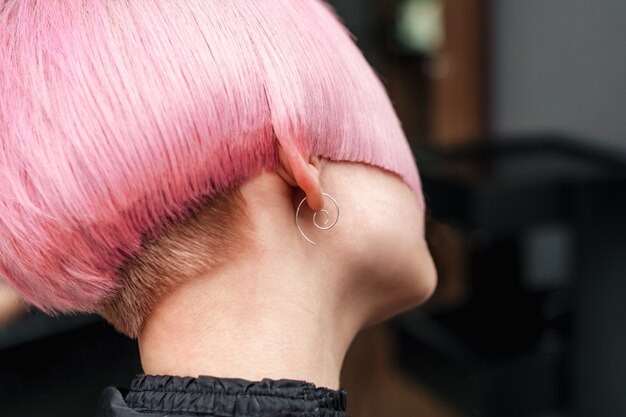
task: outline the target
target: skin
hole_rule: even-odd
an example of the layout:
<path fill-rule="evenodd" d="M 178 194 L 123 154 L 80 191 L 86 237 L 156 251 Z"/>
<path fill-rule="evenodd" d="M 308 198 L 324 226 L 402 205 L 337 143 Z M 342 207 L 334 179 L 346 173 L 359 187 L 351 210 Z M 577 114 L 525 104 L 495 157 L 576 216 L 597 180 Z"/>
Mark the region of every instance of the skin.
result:
<path fill-rule="evenodd" d="M 244 184 L 242 190 L 251 220 L 252 245 L 241 252 L 236 259 L 178 287 L 160 301 L 146 322 L 138 339 L 144 373 L 189 376 L 208 375 L 252 380 L 289 378 L 309 381 L 317 385 L 337 389 L 344 357 L 353 339 L 360 330 L 420 304 L 430 297 L 436 285 L 436 272 L 424 236 L 424 214 L 410 188 L 395 175 L 368 165 L 343 162 L 327 162 L 322 169 L 316 157 L 306 157 L 280 148 L 282 167 L 276 172 L 266 172 Z M 325 191 L 337 199 L 341 212 L 337 226 L 322 232 L 311 227 L 311 210 L 305 209 L 301 216 L 304 231 L 317 245 L 312 245 L 301 237 L 294 220 L 296 207 L 305 195 L 312 211 L 324 207 L 330 211 L 334 207 L 321 193 Z"/>
<path fill-rule="evenodd" d="M 1 282 L 0 283 L 0 328 L 11 323 L 27 311 L 27 305 L 24 303 L 16 292 Z"/>

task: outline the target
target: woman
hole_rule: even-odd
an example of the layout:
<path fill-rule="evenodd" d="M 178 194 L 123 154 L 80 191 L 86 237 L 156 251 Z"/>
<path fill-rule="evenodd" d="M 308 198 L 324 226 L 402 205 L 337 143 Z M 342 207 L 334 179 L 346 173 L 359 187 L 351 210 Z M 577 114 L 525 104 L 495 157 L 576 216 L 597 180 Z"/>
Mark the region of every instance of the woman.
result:
<path fill-rule="evenodd" d="M 276 415 L 342 416 L 345 408 L 345 394 L 339 387 L 339 373 L 346 350 L 359 330 L 419 304 L 431 295 L 437 277 L 423 236 L 424 200 L 413 156 L 382 85 L 329 8 L 318 0 L 55 1 L 7 0 L 0 8 L 0 274 L 30 303 L 46 311 L 96 311 L 126 335 L 138 339 L 144 375 L 137 375 L 125 396 L 116 387 L 104 390 L 98 416 L 173 415 L 267 416 Z"/>

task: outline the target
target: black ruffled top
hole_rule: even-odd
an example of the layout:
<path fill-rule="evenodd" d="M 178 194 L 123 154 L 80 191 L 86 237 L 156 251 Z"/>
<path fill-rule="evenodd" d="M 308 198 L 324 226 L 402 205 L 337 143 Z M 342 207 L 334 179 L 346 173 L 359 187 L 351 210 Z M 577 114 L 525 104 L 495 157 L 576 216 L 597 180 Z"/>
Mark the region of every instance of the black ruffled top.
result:
<path fill-rule="evenodd" d="M 140 374 L 134 378 L 128 391 L 109 387 L 102 393 L 95 417 L 213 416 L 218 417 L 345 417 L 346 394 L 343 389 L 336 390 L 320 387 L 305 381 L 285 379 L 278 380 L 266 379 L 255 381 L 233 378 L 219 378 L 210 376 L 190 377 L 158 376 Z"/>

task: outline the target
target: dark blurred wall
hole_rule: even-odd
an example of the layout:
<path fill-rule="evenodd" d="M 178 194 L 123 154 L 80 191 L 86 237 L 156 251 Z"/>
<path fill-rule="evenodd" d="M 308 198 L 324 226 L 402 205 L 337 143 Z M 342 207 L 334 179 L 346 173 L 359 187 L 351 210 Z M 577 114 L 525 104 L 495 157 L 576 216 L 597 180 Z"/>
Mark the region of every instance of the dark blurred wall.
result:
<path fill-rule="evenodd" d="M 626 48 L 625 44 L 626 0 L 496 0 L 491 2 L 490 31 L 488 42 L 490 46 L 490 124 L 495 133 L 508 133 L 524 131 L 553 130 L 570 133 L 591 140 L 626 143 L 626 125 L 623 114 L 626 104 Z"/>

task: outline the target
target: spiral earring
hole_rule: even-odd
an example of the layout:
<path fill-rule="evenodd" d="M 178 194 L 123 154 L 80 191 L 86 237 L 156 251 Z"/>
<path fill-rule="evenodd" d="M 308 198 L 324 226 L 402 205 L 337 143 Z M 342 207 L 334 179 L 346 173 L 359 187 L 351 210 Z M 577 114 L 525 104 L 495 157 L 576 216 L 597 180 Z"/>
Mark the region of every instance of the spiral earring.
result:
<path fill-rule="evenodd" d="M 336 210 L 336 217 L 332 223 L 328 226 L 327 224 L 330 219 L 330 214 L 326 209 L 322 209 L 314 212 L 313 217 L 313 223 L 318 229 L 323 230 L 328 230 L 335 226 L 339 218 L 339 207 L 337 201 L 330 195 L 326 193 L 323 193 L 323 196 L 329 198 L 335 206 Z M 306 201 L 307 197 L 304 197 L 298 206 L 295 214 L 296 218 L 296 224 L 299 231 L 304 238 L 311 244 L 316 245 L 316 243 L 306 236 L 301 227 L 299 220 L 299 214 L 302 204 Z M 323 222 L 324 224 L 322 227 L 317 221 L 317 217 L 321 212 L 324 216 Z"/>

